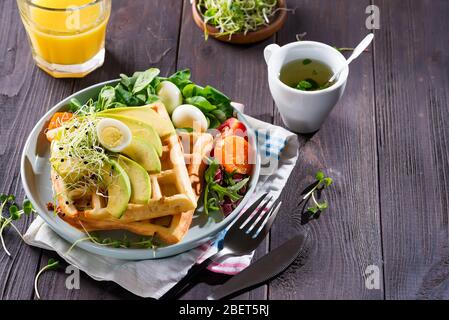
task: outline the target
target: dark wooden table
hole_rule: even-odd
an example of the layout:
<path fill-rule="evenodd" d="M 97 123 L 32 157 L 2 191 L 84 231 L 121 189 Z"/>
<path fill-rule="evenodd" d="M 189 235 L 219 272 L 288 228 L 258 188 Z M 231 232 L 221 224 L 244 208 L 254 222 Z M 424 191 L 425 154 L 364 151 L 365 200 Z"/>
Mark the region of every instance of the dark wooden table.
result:
<path fill-rule="evenodd" d="M 301 143 L 299 160 L 282 195 L 284 205 L 269 238 L 257 251 L 259 256 L 282 243 L 294 233 L 309 229 L 312 237 L 303 256 L 279 278 L 238 298 L 256 299 L 449 299 L 449 231 L 448 227 L 449 195 L 449 0 L 308 0 L 288 1 L 289 7 L 297 9 L 280 32 L 267 41 L 251 46 L 234 46 L 210 40 L 206 42 L 193 22 L 188 0 L 115 1 L 106 41 L 107 55 L 104 67 L 81 80 L 51 78 L 34 65 L 15 1 L 3 0 L 0 5 L 0 191 L 23 196 L 19 172 L 19 159 L 25 139 L 38 119 L 55 103 L 74 92 L 95 83 L 153 66 L 159 67 L 164 75 L 182 68 L 190 68 L 195 82 L 215 86 L 247 106 L 247 114 L 282 126 L 282 122 L 268 90 L 266 68 L 262 52 L 267 44 L 275 42 L 282 45 L 296 40 L 296 35 L 307 31 L 307 39 L 325 42 L 338 47 L 353 46 L 367 34 L 365 9 L 374 2 L 380 9 L 380 29 L 375 31 L 375 45 L 352 66 L 346 93 L 319 132 L 312 136 L 299 136 Z M 0 249 L 0 299 L 34 299 L 33 277 L 54 253 L 26 246 L 15 233 L 6 232 L 6 240 L 12 254 L 11 259 Z M 62 270 L 45 273 L 40 280 L 41 294 L 44 299 L 130 299 L 137 298 L 114 283 L 97 282 L 82 273 L 80 290 L 67 290 L 65 286 L 66 273 Z M 298 206 L 301 190 L 312 182 L 314 173 L 321 168 L 336 180 L 328 194 L 330 208 L 320 219 L 302 226 Z M 201 299 L 207 296 L 211 286 L 224 280 L 221 276 L 206 275 L 201 283 L 183 298 Z M 376 265 L 380 272 L 380 289 L 370 289 L 365 285 L 366 267 Z M 24 232 L 32 219 L 28 218 L 19 222 L 19 228 Z"/>

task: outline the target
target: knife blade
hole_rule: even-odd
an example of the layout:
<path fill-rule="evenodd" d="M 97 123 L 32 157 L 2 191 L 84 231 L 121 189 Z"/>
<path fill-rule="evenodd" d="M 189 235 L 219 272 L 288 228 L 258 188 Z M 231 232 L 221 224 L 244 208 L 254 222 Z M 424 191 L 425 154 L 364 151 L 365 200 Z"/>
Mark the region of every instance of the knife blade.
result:
<path fill-rule="evenodd" d="M 212 292 L 207 298 L 209 300 L 217 300 L 222 299 L 234 293 L 239 292 L 245 289 L 250 288 L 263 283 L 273 278 L 279 274 L 292 264 L 302 251 L 308 235 L 307 231 L 305 234 L 300 234 L 287 241 L 261 258 L 238 274 L 233 277 L 224 284 Z"/>

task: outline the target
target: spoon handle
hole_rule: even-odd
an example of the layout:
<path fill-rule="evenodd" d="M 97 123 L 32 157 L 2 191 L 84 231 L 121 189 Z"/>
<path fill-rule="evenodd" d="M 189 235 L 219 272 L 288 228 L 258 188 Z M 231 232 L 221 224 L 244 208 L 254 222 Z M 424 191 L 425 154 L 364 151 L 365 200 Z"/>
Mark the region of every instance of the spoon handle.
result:
<path fill-rule="evenodd" d="M 352 54 L 347 60 L 347 64 L 349 64 L 355 59 L 362 54 L 365 50 L 371 43 L 374 37 L 374 35 L 375 34 L 371 33 L 366 36 L 354 50 Z"/>
<path fill-rule="evenodd" d="M 328 82 L 333 82 L 340 73 L 354 60 L 362 54 L 365 50 L 371 43 L 374 37 L 374 33 L 370 33 L 360 42 L 354 50 L 350 57 L 346 60 L 345 64 L 334 74 Z"/>

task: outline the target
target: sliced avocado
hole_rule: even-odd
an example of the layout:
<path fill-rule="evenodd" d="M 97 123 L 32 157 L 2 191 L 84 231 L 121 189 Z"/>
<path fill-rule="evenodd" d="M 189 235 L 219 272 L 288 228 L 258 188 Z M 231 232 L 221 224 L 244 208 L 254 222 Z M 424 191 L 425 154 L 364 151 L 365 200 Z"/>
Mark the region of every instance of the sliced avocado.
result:
<path fill-rule="evenodd" d="M 137 204 L 148 204 L 151 197 L 151 187 L 150 178 L 146 170 L 140 165 L 136 162 L 122 155 L 119 155 L 118 162 L 126 172 L 129 178 L 131 186 L 131 195 L 130 202 Z"/>
<path fill-rule="evenodd" d="M 124 169 L 122 167 L 117 161 L 111 160 L 112 176 L 108 185 L 108 201 L 106 209 L 113 217 L 119 218 L 123 215 L 127 208 L 131 195 L 131 187 L 130 180 Z"/>
<path fill-rule="evenodd" d="M 101 115 L 110 114 L 123 116 L 135 119 L 143 122 L 153 127 L 159 135 L 159 136 L 163 138 L 170 135 L 176 133 L 172 123 L 169 119 L 164 119 L 155 111 L 149 106 L 143 106 L 141 107 L 128 107 L 108 109 L 101 112 L 98 114 Z"/>
<path fill-rule="evenodd" d="M 129 146 L 127 147 L 121 152 L 139 164 L 147 171 L 153 173 L 157 173 L 161 171 L 161 164 L 160 159 L 156 151 L 152 145 L 148 142 L 137 136 L 133 136 L 132 140 Z"/>
<path fill-rule="evenodd" d="M 158 134 L 153 127 L 142 121 L 129 117 L 123 116 L 119 114 L 114 114 L 102 113 L 101 117 L 109 118 L 118 120 L 122 122 L 129 127 L 133 135 L 140 137 L 151 144 L 152 144 L 159 156 L 159 158 L 162 154 L 162 145 L 161 140 Z"/>

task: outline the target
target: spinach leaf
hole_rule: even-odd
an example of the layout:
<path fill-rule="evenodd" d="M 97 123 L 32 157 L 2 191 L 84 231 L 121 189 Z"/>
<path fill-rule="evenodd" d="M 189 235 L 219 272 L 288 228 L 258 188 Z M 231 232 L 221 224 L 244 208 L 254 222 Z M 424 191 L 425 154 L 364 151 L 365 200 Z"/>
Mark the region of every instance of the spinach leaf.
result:
<path fill-rule="evenodd" d="M 176 79 L 174 78 L 185 80 L 189 80 L 191 76 L 191 73 L 189 69 L 186 69 L 178 71 L 168 78 L 172 79 Z"/>
<path fill-rule="evenodd" d="M 145 104 L 151 104 L 160 100 L 158 96 L 154 94 L 150 94 L 152 95 L 148 95 L 147 100 L 146 98 Z"/>
<path fill-rule="evenodd" d="M 146 95 L 145 93 L 141 93 L 136 95 L 135 94 L 135 98 L 139 100 L 142 103 L 140 104 L 145 104 L 146 100 L 147 100 Z"/>
<path fill-rule="evenodd" d="M 216 106 L 212 105 L 207 99 L 201 96 L 195 96 L 193 97 L 192 97 L 185 99 L 188 104 L 191 104 L 195 106 L 200 109 L 203 113 L 207 113 L 211 111 L 216 109 Z"/>
<path fill-rule="evenodd" d="M 230 104 L 230 99 L 225 95 L 216 89 L 210 86 L 202 87 L 197 85 L 193 83 L 190 83 L 183 88 L 182 92 L 183 96 L 187 103 L 192 104 L 198 107 L 204 113 L 211 113 L 214 117 L 213 119 L 209 119 L 215 128 L 216 120 L 222 123 L 227 119 L 233 116 L 233 109 Z"/>
<path fill-rule="evenodd" d="M 229 104 L 231 101 L 228 97 L 221 92 L 214 88 L 210 86 L 206 86 L 203 90 L 201 95 L 207 98 L 211 103 L 215 105 L 222 104 Z"/>
<path fill-rule="evenodd" d="M 156 93 L 155 87 L 152 84 L 148 86 L 146 92 L 147 90 L 147 97 L 145 103 L 146 104 L 150 104 L 160 100 Z"/>
<path fill-rule="evenodd" d="M 148 85 L 150 86 L 147 86 L 146 91 L 148 96 L 153 95 L 157 94 L 156 93 L 155 87 L 152 86 L 152 85 Z"/>
<path fill-rule="evenodd" d="M 221 110 L 221 111 L 225 113 L 226 117 L 226 119 L 233 117 L 233 113 L 234 111 L 230 103 L 224 103 L 217 105 L 217 108 Z"/>
<path fill-rule="evenodd" d="M 134 83 L 133 84 L 133 79 L 124 74 L 120 74 L 120 78 L 121 78 L 120 84 L 129 91 L 131 91 Z M 135 82 L 135 79 L 134 80 Z"/>
<path fill-rule="evenodd" d="M 192 83 L 192 81 L 190 81 L 190 71 L 189 69 L 185 69 L 177 72 L 168 78 L 167 80 L 173 83 L 182 91 L 185 86 Z"/>
<path fill-rule="evenodd" d="M 205 115 L 207 119 L 208 119 L 209 123 L 208 127 L 212 129 L 215 129 L 219 127 L 221 123 L 213 114 L 209 113 L 205 114 Z"/>
<path fill-rule="evenodd" d="M 155 91 L 154 92 L 155 95 L 157 90 L 156 90 L 161 82 L 164 81 L 162 77 L 155 77 L 151 83 L 147 88 L 153 87 L 151 88 Z"/>
<path fill-rule="evenodd" d="M 225 112 L 219 109 L 217 109 L 212 111 L 211 110 L 211 114 L 221 123 L 222 123 L 227 120 L 227 117 Z"/>
<path fill-rule="evenodd" d="M 141 104 L 138 99 L 134 96 L 120 84 L 118 84 L 115 89 L 115 92 L 117 101 L 127 106 L 137 106 L 141 105 Z"/>
<path fill-rule="evenodd" d="M 133 87 L 132 93 L 135 94 L 145 89 L 153 80 L 153 79 L 159 75 L 160 70 L 155 68 L 151 68 L 137 75 L 137 77 Z"/>
<path fill-rule="evenodd" d="M 203 96 L 203 88 L 195 84 L 192 83 L 185 86 L 182 91 L 182 94 L 184 98 L 189 98 L 195 96 Z"/>
<path fill-rule="evenodd" d="M 101 90 L 98 97 L 98 101 L 99 109 L 101 110 L 105 110 L 110 108 L 112 104 L 115 100 L 115 91 L 114 87 L 110 86 L 104 86 Z"/>
<path fill-rule="evenodd" d="M 232 117 L 233 115 L 233 109 L 230 103 L 231 101 L 228 97 L 221 92 L 214 88 L 210 86 L 207 86 L 202 90 L 201 95 L 203 96 L 212 104 L 214 105 L 223 112 L 226 117 L 226 119 Z M 220 116 L 214 115 L 222 122 L 225 120 L 221 121 L 222 115 L 220 115 Z"/>

